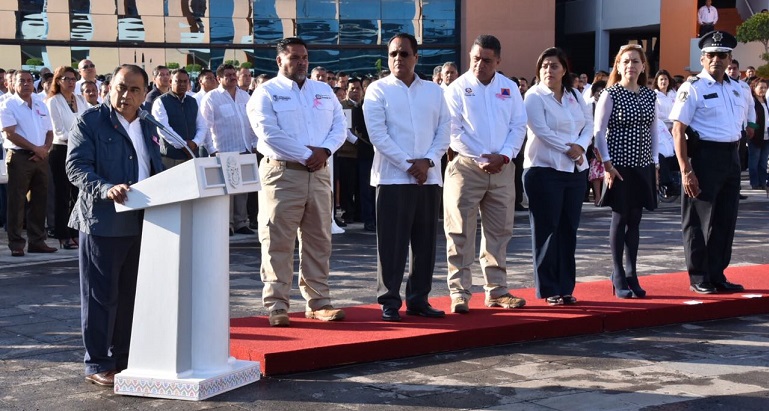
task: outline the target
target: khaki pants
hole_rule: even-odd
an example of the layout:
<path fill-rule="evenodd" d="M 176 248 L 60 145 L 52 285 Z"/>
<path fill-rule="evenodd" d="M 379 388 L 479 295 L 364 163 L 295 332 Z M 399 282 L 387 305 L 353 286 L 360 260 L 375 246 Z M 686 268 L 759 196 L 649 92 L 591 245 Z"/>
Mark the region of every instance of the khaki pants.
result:
<path fill-rule="evenodd" d="M 259 169 L 262 189 L 259 193 L 259 208 L 258 219 L 262 258 L 260 274 L 264 285 L 262 300 L 267 311 L 279 309 L 289 309 L 290 291 L 293 278 L 293 258 L 297 233 L 299 237 L 299 289 L 306 301 L 308 310 L 316 310 L 330 303 L 328 280 L 331 249 L 331 188 L 329 168 L 311 173 L 303 170 L 286 169 L 284 163 L 262 161 Z"/>
<path fill-rule="evenodd" d="M 25 202 L 29 200 L 29 207 L 26 214 L 27 233 L 30 245 L 43 245 L 46 238 L 45 223 L 47 202 L 48 174 L 49 167 L 47 159 L 40 161 L 30 161 L 31 153 L 8 150 L 6 161 L 8 172 L 7 195 L 7 231 L 10 250 L 21 250 L 25 247 L 26 241 L 22 235 L 25 218 Z"/>
<path fill-rule="evenodd" d="M 506 164 L 500 173 L 492 175 L 485 173 L 473 159 L 457 155 L 448 165 L 446 170 L 443 196 L 444 210 L 444 225 L 447 241 L 448 285 L 452 298 L 461 297 L 471 298 L 472 276 L 470 268 L 475 258 L 475 242 L 477 227 L 477 216 L 480 209 L 481 216 L 481 249 L 479 258 L 484 280 L 484 289 L 487 297 L 496 298 L 508 292 L 506 280 L 506 249 L 513 232 L 515 192 L 514 180 L 515 168 L 513 163 Z"/>

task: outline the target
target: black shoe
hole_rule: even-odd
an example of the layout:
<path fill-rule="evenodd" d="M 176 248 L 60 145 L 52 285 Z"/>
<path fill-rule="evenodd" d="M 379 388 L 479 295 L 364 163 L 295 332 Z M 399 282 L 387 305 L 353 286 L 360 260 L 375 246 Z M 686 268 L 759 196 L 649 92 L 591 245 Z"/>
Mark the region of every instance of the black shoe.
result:
<path fill-rule="evenodd" d="M 525 207 L 521 204 L 515 204 L 515 211 L 528 211 L 528 208 Z"/>
<path fill-rule="evenodd" d="M 376 232 L 376 224 L 374 223 L 365 223 L 364 226 L 364 230 L 367 231 L 372 232 Z"/>
<path fill-rule="evenodd" d="M 727 293 L 734 292 L 739 292 L 744 291 L 744 287 L 741 285 L 732 283 L 725 281 L 726 282 L 713 283 L 713 287 L 719 292 Z"/>
<path fill-rule="evenodd" d="M 401 321 L 401 317 L 397 309 L 393 308 L 383 308 L 382 316 L 382 320 L 384 321 L 393 322 L 399 322 Z"/>
<path fill-rule="evenodd" d="M 406 312 L 407 315 L 412 315 L 425 317 L 430 318 L 441 318 L 445 317 L 445 312 L 440 310 L 433 309 L 429 304 L 422 307 L 414 308 L 408 308 Z"/>
<path fill-rule="evenodd" d="M 234 231 L 236 233 L 240 234 L 251 235 L 255 234 L 255 232 L 246 226 L 244 226 Z"/>
<path fill-rule="evenodd" d="M 740 200 L 744 200 L 748 198 L 748 196 L 746 195 L 740 194 L 739 197 Z"/>
<path fill-rule="evenodd" d="M 718 291 L 711 283 L 707 282 L 702 283 L 694 284 L 690 286 L 690 290 L 700 294 L 714 294 L 718 292 Z"/>
<path fill-rule="evenodd" d="M 229 235 L 230 237 L 234 235 L 234 232 L 232 228 L 230 228 L 229 231 Z"/>
<path fill-rule="evenodd" d="M 337 226 L 342 228 L 347 226 L 347 224 L 345 222 L 340 219 L 335 217 L 334 220 Z"/>
<path fill-rule="evenodd" d="M 248 227 L 253 230 L 258 230 L 258 223 L 249 223 Z"/>

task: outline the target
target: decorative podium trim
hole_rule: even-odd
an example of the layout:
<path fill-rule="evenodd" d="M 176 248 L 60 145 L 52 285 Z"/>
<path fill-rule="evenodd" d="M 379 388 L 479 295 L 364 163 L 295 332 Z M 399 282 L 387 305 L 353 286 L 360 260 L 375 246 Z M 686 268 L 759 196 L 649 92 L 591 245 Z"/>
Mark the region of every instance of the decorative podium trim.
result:
<path fill-rule="evenodd" d="M 197 378 L 165 379 L 145 377 L 116 374 L 114 389 L 115 394 L 149 397 L 198 401 L 203 400 L 260 380 L 260 363 L 248 361 L 234 361 L 232 371 L 208 378 Z"/>

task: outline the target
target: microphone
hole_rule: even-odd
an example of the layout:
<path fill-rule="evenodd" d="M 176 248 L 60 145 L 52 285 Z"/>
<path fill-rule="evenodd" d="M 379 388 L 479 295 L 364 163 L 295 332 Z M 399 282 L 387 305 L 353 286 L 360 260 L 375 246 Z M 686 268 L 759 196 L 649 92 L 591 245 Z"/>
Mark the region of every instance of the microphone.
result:
<path fill-rule="evenodd" d="M 197 157 L 192 151 L 187 144 L 186 141 L 173 130 L 165 126 L 154 118 L 148 111 L 141 109 L 138 114 L 141 120 L 145 120 L 151 123 L 168 135 L 168 137 L 176 143 L 182 146 L 189 154 L 191 158 Z"/>

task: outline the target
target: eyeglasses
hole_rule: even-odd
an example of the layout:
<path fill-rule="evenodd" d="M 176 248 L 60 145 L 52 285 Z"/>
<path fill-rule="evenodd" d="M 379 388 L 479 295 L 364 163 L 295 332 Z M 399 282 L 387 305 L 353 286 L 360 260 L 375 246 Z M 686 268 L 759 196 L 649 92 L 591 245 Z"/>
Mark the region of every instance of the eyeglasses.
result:
<path fill-rule="evenodd" d="M 410 56 L 410 53 L 406 51 L 399 51 L 401 52 L 395 51 L 393 51 L 389 53 L 389 56 L 392 58 L 398 57 L 398 56 L 402 58 L 406 58 Z"/>
<path fill-rule="evenodd" d="M 61 80 L 64 81 L 71 82 L 75 82 L 76 80 L 76 78 L 74 77 L 62 77 Z"/>
<path fill-rule="evenodd" d="M 707 52 L 703 54 L 709 59 L 713 59 L 717 57 L 722 60 L 726 59 L 729 55 L 729 53 L 725 52 Z"/>
<path fill-rule="evenodd" d="M 93 64 L 85 64 L 79 69 L 83 70 L 88 69 L 95 68 L 95 65 Z"/>

